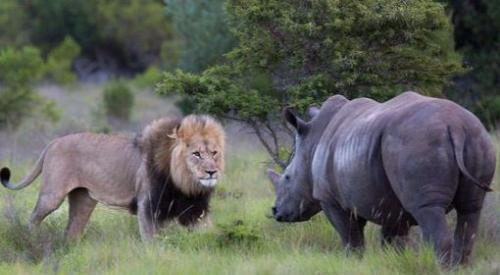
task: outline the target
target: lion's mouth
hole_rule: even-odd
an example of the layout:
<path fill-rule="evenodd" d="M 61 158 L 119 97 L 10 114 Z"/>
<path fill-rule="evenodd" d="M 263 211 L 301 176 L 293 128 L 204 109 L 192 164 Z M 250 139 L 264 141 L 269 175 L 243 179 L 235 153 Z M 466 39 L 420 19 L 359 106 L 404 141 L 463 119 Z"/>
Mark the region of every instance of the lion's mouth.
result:
<path fill-rule="evenodd" d="M 200 184 L 206 187 L 212 187 L 216 185 L 217 181 L 217 179 L 213 178 L 209 178 L 211 179 L 199 179 Z"/>

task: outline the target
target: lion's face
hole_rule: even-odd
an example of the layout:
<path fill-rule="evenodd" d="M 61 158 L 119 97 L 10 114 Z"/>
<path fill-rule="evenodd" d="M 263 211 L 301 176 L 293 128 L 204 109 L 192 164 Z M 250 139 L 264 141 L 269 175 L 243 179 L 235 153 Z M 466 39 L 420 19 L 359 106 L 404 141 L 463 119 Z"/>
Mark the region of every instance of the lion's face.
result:
<path fill-rule="evenodd" d="M 175 139 L 175 143 L 172 151 L 172 155 L 170 171 L 174 181 L 179 188 L 186 194 L 195 194 L 209 190 L 215 186 L 218 180 L 222 175 L 224 167 L 224 132 L 222 126 L 213 119 L 207 116 L 200 116 L 190 115 L 183 119 L 180 125 L 170 137 Z"/>
<path fill-rule="evenodd" d="M 206 187 L 211 187 L 215 186 L 222 172 L 223 162 L 223 148 L 213 141 L 204 139 L 199 137 L 192 140 L 191 144 L 188 144 L 185 156 L 187 167 L 190 171 L 195 181 Z"/>

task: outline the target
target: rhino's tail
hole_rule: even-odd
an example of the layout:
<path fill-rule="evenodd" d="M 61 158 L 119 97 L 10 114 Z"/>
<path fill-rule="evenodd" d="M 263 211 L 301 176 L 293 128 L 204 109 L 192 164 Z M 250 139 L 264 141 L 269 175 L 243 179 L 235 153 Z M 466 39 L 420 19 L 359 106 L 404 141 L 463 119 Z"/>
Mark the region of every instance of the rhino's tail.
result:
<path fill-rule="evenodd" d="M 47 151 L 51 144 L 50 144 L 45 147 L 35 165 L 32 169 L 30 173 L 23 178 L 20 182 L 16 184 L 10 182 L 10 178 L 11 174 L 9 167 L 4 167 L 0 169 L 0 181 L 5 188 L 12 190 L 19 190 L 29 185 L 38 177 L 42 170 L 44 159 Z"/>
<path fill-rule="evenodd" d="M 463 175 L 480 188 L 487 192 L 494 191 L 486 184 L 481 182 L 477 179 L 472 176 L 465 167 L 463 154 L 464 150 L 465 138 L 465 134 L 462 132 L 457 133 L 457 131 L 452 131 L 448 125 L 448 132 L 450 136 L 451 142 L 454 149 L 455 157 L 459 168 Z"/>

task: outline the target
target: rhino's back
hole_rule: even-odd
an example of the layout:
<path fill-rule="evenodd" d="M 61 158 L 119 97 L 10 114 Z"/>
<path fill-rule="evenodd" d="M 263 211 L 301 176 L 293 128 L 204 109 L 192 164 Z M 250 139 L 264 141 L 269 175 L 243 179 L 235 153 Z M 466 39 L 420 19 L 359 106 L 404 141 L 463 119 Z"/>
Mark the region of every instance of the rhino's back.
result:
<path fill-rule="evenodd" d="M 383 159 L 384 151 L 390 149 L 390 143 L 382 141 L 396 138 L 400 144 L 411 143 L 418 139 L 425 144 L 430 142 L 445 143 L 443 150 L 447 156 L 453 153 L 449 140 L 447 129 L 449 125 L 459 125 L 474 128 L 473 132 L 483 129 L 479 121 L 469 112 L 450 101 L 425 97 L 412 92 L 407 92 L 384 103 L 380 103 L 367 99 L 357 99 L 348 103 L 334 116 L 322 135 L 313 159 L 314 195 L 321 200 L 329 200 L 334 199 L 346 208 L 353 209 L 361 215 L 370 220 L 377 222 L 382 222 L 380 216 L 396 216 L 405 214 L 401 202 L 400 190 L 391 185 Z"/>

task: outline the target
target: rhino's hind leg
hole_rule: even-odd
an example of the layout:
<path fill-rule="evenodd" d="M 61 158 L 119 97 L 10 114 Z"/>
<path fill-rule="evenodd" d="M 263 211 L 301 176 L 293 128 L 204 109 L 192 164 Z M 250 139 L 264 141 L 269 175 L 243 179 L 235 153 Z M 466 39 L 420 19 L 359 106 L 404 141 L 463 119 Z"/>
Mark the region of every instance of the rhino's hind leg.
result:
<path fill-rule="evenodd" d="M 472 212 L 461 211 L 457 208 L 457 221 L 454 240 L 453 259 L 453 264 L 467 264 L 469 263 L 472 252 L 480 217 L 480 210 Z"/>
<path fill-rule="evenodd" d="M 321 206 L 329 221 L 334 226 L 336 230 L 339 234 L 341 238 L 343 247 L 348 253 L 352 251 L 357 252 L 363 252 L 365 243 L 364 238 L 364 234 L 363 229 L 366 224 L 366 220 L 356 216 L 352 213 L 346 211 L 336 204 L 332 204 L 321 202 Z"/>
<path fill-rule="evenodd" d="M 83 232 L 88 221 L 97 203 L 97 201 L 91 198 L 86 189 L 82 188 L 78 188 L 71 191 L 68 196 L 69 206 L 69 218 L 67 227 L 66 232 L 66 238 L 70 240 L 75 240 L 79 238 Z"/>
<path fill-rule="evenodd" d="M 424 240 L 433 245 L 436 254 L 439 260 L 444 266 L 448 266 L 450 262 L 452 243 L 451 233 L 448 227 L 445 216 L 445 210 L 443 207 L 435 206 L 428 206 L 417 209 L 413 214 L 422 230 Z"/>

